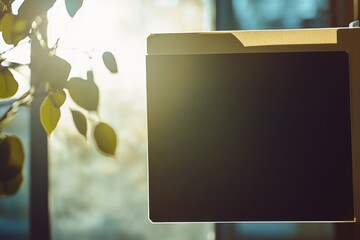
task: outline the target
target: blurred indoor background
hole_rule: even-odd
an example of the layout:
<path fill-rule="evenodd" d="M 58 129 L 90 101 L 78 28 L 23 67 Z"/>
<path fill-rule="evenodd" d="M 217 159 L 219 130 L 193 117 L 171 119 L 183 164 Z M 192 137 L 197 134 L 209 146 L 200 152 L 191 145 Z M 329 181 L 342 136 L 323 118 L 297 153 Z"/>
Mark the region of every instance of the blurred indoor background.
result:
<path fill-rule="evenodd" d="M 61 36 L 58 53 L 73 64 L 72 76 L 83 76 L 89 67 L 93 67 L 96 81 L 100 88 L 100 105 L 99 110 L 101 117 L 112 125 L 118 134 L 119 146 L 115 159 L 104 157 L 76 131 L 68 111 L 64 109 L 61 122 L 49 141 L 49 194 L 51 233 L 53 239 L 153 240 L 239 240 L 320 240 L 355 239 L 356 230 L 344 224 L 340 227 L 334 224 L 218 224 L 211 223 L 199 224 L 151 224 L 148 219 L 147 194 L 147 151 L 145 58 L 146 54 L 146 40 L 149 33 L 250 29 L 300 28 L 346 26 L 353 20 L 353 1 L 331 0 L 177 0 L 84 0 L 84 4 L 72 21 L 67 15 L 63 1 L 58 0 L 54 7 L 49 12 L 49 39 L 52 44 Z M 0 201 L 0 239 L 29 239 L 29 172 L 27 166 L 24 185 L 16 196 Z M 29 130 L 30 126 L 28 112 L 24 111 L 8 128 L 15 133 L 20 134 L 29 153 Z M 118 63 L 119 73 L 115 74 L 109 73 L 101 62 L 101 54 L 105 51 L 113 52 Z M 89 60 L 88 53 L 93 54 L 93 60 Z"/>

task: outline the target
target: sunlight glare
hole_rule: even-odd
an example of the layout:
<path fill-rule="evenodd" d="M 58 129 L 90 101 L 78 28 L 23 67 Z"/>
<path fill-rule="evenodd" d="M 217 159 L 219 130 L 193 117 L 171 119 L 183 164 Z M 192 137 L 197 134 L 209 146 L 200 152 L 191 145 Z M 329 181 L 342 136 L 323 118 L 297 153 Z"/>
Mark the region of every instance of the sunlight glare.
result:
<path fill-rule="evenodd" d="M 59 0 L 48 13 L 49 23 L 48 34 L 50 46 L 54 44 L 58 38 L 61 38 L 60 42 L 63 47 L 75 48 L 83 50 L 88 50 L 106 43 L 104 36 L 109 36 L 107 33 L 111 32 L 112 25 L 110 24 L 114 18 L 114 14 L 107 9 L 105 4 L 101 4 L 101 1 L 91 0 L 85 1 L 81 8 L 73 18 L 68 15 L 66 11 L 65 3 Z"/>

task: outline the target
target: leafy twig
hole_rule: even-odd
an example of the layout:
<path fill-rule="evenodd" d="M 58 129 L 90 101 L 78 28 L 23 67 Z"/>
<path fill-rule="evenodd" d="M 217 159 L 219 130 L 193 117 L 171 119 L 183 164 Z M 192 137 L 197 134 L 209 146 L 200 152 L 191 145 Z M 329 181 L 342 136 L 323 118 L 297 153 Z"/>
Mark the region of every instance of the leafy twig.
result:
<path fill-rule="evenodd" d="M 1 56 L 14 49 L 17 47 L 21 46 L 22 45 L 31 43 L 31 39 L 27 40 L 29 41 L 20 42 L 19 44 L 15 45 L 8 49 L 3 51 L 3 52 L 0 53 L 0 57 Z"/>
<path fill-rule="evenodd" d="M 35 89 L 31 88 L 27 91 L 16 100 L 13 101 L 11 105 L 8 109 L 0 118 L 0 123 L 12 117 L 18 110 L 20 106 L 22 106 L 30 104 L 33 98 L 33 94 L 34 90 Z"/>

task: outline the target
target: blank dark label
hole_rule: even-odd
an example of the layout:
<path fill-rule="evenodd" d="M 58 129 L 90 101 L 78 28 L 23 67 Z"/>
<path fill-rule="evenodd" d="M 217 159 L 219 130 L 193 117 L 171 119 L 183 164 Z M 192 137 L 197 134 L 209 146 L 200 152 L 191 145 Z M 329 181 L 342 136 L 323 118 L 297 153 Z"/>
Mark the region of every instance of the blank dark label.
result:
<path fill-rule="evenodd" d="M 147 56 L 148 139 L 149 199 L 149 218 L 155 222 L 250 221 L 331 221 L 354 220 L 353 200 L 349 74 L 348 55 L 344 52 L 303 52 L 299 53 L 261 53 Z"/>

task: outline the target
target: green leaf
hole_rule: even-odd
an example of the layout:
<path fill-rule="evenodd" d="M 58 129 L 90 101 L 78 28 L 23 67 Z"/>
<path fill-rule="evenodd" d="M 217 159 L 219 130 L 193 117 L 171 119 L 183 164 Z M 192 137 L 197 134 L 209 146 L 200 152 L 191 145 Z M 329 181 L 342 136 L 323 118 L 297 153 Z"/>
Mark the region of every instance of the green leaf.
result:
<path fill-rule="evenodd" d="M 77 111 L 71 111 L 74 123 L 76 127 L 80 134 L 82 134 L 86 139 L 87 137 L 87 122 L 86 118 L 81 112 Z"/>
<path fill-rule="evenodd" d="M 15 15 L 11 14 L 12 13 L 6 13 L 2 19 L 1 25 L 2 30 L 2 34 L 4 41 L 8 44 L 12 44 L 12 36 L 13 26 L 15 19 Z"/>
<path fill-rule="evenodd" d="M 0 181 L 0 197 L 2 198 L 11 196 L 18 192 L 20 188 L 23 181 L 23 176 L 22 172 L 20 172 L 8 180 L 6 181 Z"/>
<path fill-rule="evenodd" d="M 29 21 L 14 15 L 11 13 L 6 13 L 2 19 L 1 24 L 2 34 L 4 41 L 8 44 L 12 44 L 16 45 L 23 39 L 29 35 L 30 30 L 31 26 L 31 22 Z"/>
<path fill-rule="evenodd" d="M 6 169 L 13 168 L 16 173 L 20 171 L 22 171 L 21 170 L 23 166 L 25 156 L 24 152 L 24 148 L 22 143 L 20 139 L 16 136 L 10 135 L 5 135 L 5 137 L 1 138 L 0 141 L 0 181 L 3 180 L 3 181 L 8 179 L 14 176 L 16 174 L 12 174 L 11 171 L 6 171 Z"/>
<path fill-rule="evenodd" d="M 77 104 L 81 107 L 89 111 L 96 111 L 98 107 L 99 95 L 99 90 L 95 82 L 78 78 L 71 78 L 67 83 L 66 87 L 69 91 L 71 97 L 75 102 Z"/>
<path fill-rule="evenodd" d="M 22 171 L 24 163 L 24 159 L 25 157 L 23 145 L 21 141 L 18 137 L 11 135 L 4 135 L 0 140 L 0 197 L 6 197 L 14 194 L 17 192 L 21 185 L 23 177 L 22 176 Z"/>
<path fill-rule="evenodd" d="M 94 136 L 97 146 L 100 151 L 106 155 L 114 156 L 115 154 L 116 149 L 117 145 L 117 139 L 115 131 L 107 124 L 103 122 L 99 122 L 95 127 L 94 132 Z"/>
<path fill-rule="evenodd" d="M 49 96 L 52 102 L 55 107 L 60 108 L 64 103 L 66 99 L 66 95 L 65 91 L 61 89 L 61 90 L 56 91 L 49 94 Z"/>
<path fill-rule="evenodd" d="M 42 14 L 47 12 L 54 4 L 57 1 L 55 0 L 25 0 L 18 10 L 18 15 L 22 17 L 27 19 L 32 20 L 37 16 L 42 15 Z"/>
<path fill-rule="evenodd" d="M 50 136 L 52 132 L 56 127 L 60 118 L 61 114 L 60 109 L 54 105 L 52 101 L 49 96 L 47 96 L 42 103 L 40 109 L 40 119 L 43 126 L 48 136 Z"/>
<path fill-rule="evenodd" d="M 15 79 L 13 75 L 10 71 L 10 70 L 6 68 L 0 67 L 0 98 L 7 98 L 13 96 L 17 92 L 18 88 L 18 83 Z"/>
<path fill-rule="evenodd" d="M 118 71 L 116 60 L 114 56 L 111 52 L 104 52 L 102 56 L 103 61 L 105 65 L 108 69 L 109 71 L 113 73 L 117 73 Z"/>
<path fill-rule="evenodd" d="M 9 145 L 7 140 L 7 136 L 0 138 L 0 174 L 0 179 L 4 179 L 3 178 L 4 173 L 1 172 L 2 170 L 3 169 L 9 164 L 11 157 L 10 158 L 11 154 L 10 145 Z"/>
<path fill-rule="evenodd" d="M 6 138 L 6 140 L 10 148 L 10 160 L 8 165 L 11 166 L 21 169 L 23 166 L 25 156 L 24 149 L 23 145 L 20 139 L 16 136 L 11 135 Z"/>
<path fill-rule="evenodd" d="M 45 64 L 43 73 L 41 77 L 48 81 L 50 85 L 50 88 L 55 91 L 63 89 L 65 86 L 71 70 L 71 65 L 65 60 L 55 55 L 53 56 L 48 58 L 48 60 Z"/>
<path fill-rule="evenodd" d="M 74 17 L 78 10 L 82 7 L 83 1 L 84 0 L 65 0 L 65 3 L 68 14 L 72 17 Z"/>
<path fill-rule="evenodd" d="M 0 24 L 3 17 L 6 13 L 10 13 L 11 11 L 11 4 L 10 0 L 5 0 L 7 1 L 2 0 L 1 2 L 0 0 Z M 1 30 L 1 23 L 0 25 L 0 32 Z"/>

